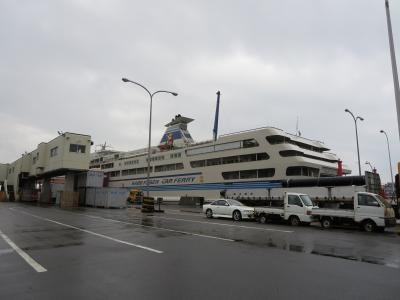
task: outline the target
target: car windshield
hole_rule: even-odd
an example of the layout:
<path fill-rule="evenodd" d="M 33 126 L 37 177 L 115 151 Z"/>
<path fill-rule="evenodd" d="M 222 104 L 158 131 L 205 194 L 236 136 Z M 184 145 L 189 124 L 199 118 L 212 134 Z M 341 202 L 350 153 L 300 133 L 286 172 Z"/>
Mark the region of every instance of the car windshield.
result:
<path fill-rule="evenodd" d="M 304 205 L 307 206 L 313 206 L 313 202 L 312 201 L 308 195 L 300 195 L 300 199 L 301 198 Z"/>
<path fill-rule="evenodd" d="M 240 202 L 236 200 L 227 200 L 230 205 L 241 206 L 242 206 L 244 205 Z"/>
<path fill-rule="evenodd" d="M 379 195 L 376 195 L 380 201 L 386 208 L 390 208 L 392 207 L 390 203 L 389 204 L 388 200 Z"/>

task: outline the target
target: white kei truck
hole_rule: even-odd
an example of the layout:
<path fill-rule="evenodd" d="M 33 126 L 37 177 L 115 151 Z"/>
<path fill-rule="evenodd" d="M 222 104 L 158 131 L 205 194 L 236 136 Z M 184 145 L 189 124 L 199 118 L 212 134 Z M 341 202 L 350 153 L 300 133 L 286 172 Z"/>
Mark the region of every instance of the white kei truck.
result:
<path fill-rule="evenodd" d="M 314 208 L 312 211 L 312 216 L 321 223 L 322 228 L 327 229 L 334 225 L 351 224 L 357 224 L 363 229 L 368 232 L 376 231 L 383 231 L 387 227 L 392 227 L 396 225 L 395 213 L 389 202 L 379 195 L 366 192 L 356 192 L 353 197 L 353 200 L 350 208 L 345 209 L 341 208 Z"/>
<path fill-rule="evenodd" d="M 299 193 L 285 192 L 283 197 L 283 201 L 273 200 L 269 202 L 270 206 L 255 207 L 255 217 L 258 221 L 262 223 L 266 223 L 270 221 L 283 220 L 288 221 L 289 224 L 293 226 L 297 226 L 301 224 L 310 224 L 314 219 L 312 212 L 313 208 L 316 208 L 308 195 Z"/>

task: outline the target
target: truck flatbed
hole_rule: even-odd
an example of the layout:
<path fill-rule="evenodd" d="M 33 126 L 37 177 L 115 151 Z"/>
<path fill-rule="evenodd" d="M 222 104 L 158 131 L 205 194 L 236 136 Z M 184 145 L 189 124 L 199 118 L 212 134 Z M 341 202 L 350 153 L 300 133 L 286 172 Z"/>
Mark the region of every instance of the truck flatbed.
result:
<path fill-rule="evenodd" d="M 328 209 L 320 208 L 316 208 L 312 210 L 312 215 L 317 216 L 330 216 L 335 217 L 350 218 L 354 218 L 354 214 L 355 214 L 354 210 L 348 209 Z"/>

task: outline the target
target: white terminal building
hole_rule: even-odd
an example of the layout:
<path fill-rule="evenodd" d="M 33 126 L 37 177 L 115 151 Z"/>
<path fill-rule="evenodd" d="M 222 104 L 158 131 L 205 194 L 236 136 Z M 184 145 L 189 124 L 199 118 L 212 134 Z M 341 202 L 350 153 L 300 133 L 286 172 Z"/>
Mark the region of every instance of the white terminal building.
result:
<path fill-rule="evenodd" d="M 11 200 L 32 200 L 33 194 L 39 184 L 41 187 L 41 192 L 39 201 L 46 202 L 51 202 L 51 186 L 52 178 L 60 176 L 65 176 L 63 189 L 66 191 L 75 191 L 76 175 L 89 169 L 90 151 L 92 143 L 91 136 L 88 135 L 65 132 L 48 142 L 41 142 L 36 149 L 28 153 L 21 154 L 23 155 L 12 163 L 0 164 L 0 190 L 8 193 Z"/>

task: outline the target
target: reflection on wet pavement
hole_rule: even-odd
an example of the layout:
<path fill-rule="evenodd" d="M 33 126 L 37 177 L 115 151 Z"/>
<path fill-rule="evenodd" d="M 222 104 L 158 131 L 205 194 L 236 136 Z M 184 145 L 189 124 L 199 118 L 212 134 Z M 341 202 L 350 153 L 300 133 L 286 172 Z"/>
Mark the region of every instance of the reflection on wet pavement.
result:
<path fill-rule="evenodd" d="M 327 245 L 319 244 L 311 245 L 310 249 L 308 249 L 302 244 L 294 244 L 282 239 L 273 240 L 272 238 L 269 238 L 265 245 L 268 247 L 280 249 L 295 252 L 318 255 L 337 258 L 368 263 L 380 265 L 389 267 L 394 268 L 400 268 L 399 259 L 393 261 L 391 257 L 377 257 L 369 255 L 357 254 L 353 248 L 347 247 L 343 247 Z"/>

